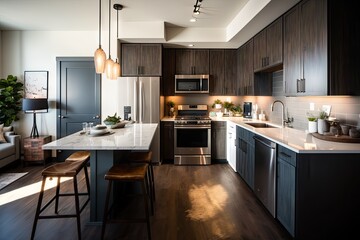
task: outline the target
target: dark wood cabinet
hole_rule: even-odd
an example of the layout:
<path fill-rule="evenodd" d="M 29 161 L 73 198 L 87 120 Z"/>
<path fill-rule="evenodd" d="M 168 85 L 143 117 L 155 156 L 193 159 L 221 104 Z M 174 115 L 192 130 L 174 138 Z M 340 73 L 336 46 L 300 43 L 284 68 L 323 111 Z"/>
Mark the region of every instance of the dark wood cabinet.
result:
<path fill-rule="evenodd" d="M 301 2 L 287 13 L 284 16 L 284 69 L 285 91 L 286 95 L 327 95 L 327 19 L 327 0 L 307 0 Z"/>
<path fill-rule="evenodd" d="M 163 50 L 163 56 L 162 77 L 161 79 L 162 83 L 162 95 L 165 96 L 171 96 L 175 95 L 175 49 L 165 48 Z"/>
<path fill-rule="evenodd" d="M 212 121 L 211 124 L 211 133 L 212 137 L 211 142 L 211 155 L 213 160 L 227 161 L 225 160 L 227 159 L 226 152 L 226 141 L 226 125 L 227 125 L 226 121 Z"/>
<path fill-rule="evenodd" d="M 210 67 L 209 72 L 210 70 L 210 94 L 213 95 L 233 95 L 231 96 L 237 95 L 237 79 L 238 81 L 237 72 L 237 53 L 236 49 L 211 49 L 209 51 Z"/>
<path fill-rule="evenodd" d="M 160 127 L 161 135 L 160 143 L 161 149 L 161 158 L 162 162 L 169 162 L 173 163 L 174 161 L 174 122 L 172 121 L 161 121 Z"/>
<path fill-rule="evenodd" d="M 360 75 L 359 62 L 358 57 L 360 53 L 359 43 L 360 41 L 360 29 L 358 15 L 355 5 L 333 0 L 328 1 L 324 0 L 307 0 L 301 2 L 284 15 L 284 69 L 285 91 L 286 95 L 291 96 L 341 95 L 360 95 L 360 82 L 358 79 Z"/>
<path fill-rule="evenodd" d="M 176 52 L 176 74 L 209 74 L 209 50 L 207 49 L 177 49 Z"/>
<path fill-rule="evenodd" d="M 282 64 L 283 60 L 283 23 L 282 17 L 280 17 L 259 33 L 253 38 L 254 44 L 254 72 L 262 71 L 264 70 L 269 71 L 270 68 L 274 68 Z M 282 66 L 278 67 L 282 69 Z"/>
<path fill-rule="evenodd" d="M 142 44 L 122 43 L 121 46 L 121 58 L 122 72 L 122 76 L 161 76 L 162 72 L 162 44 Z"/>
<path fill-rule="evenodd" d="M 238 95 L 244 96 L 245 95 L 253 95 L 255 94 L 254 89 L 254 79 L 253 58 L 253 39 L 250 39 L 250 40 L 239 48 L 237 53 L 238 59 L 237 69 L 238 79 L 238 84 L 237 89 Z"/>

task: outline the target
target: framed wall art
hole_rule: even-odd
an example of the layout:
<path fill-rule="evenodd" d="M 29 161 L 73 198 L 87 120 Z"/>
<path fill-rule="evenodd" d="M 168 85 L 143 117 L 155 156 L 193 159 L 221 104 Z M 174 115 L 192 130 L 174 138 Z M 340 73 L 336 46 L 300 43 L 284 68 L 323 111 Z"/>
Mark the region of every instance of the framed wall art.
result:
<path fill-rule="evenodd" d="M 25 71 L 24 74 L 24 89 L 25 91 L 24 98 L 48 98 L 48 71 Z"/>

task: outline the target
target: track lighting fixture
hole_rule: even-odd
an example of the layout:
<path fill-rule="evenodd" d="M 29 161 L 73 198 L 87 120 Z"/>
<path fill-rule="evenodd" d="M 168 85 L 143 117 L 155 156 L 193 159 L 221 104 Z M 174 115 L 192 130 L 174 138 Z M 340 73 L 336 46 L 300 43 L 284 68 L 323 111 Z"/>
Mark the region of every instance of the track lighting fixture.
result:
<path fill-rule="evenodd" d="M 196 2 L 194 6 L 193 14 L 198 15 L 200 14 L 200 7 L 202 0 L 196 0 Z"/>

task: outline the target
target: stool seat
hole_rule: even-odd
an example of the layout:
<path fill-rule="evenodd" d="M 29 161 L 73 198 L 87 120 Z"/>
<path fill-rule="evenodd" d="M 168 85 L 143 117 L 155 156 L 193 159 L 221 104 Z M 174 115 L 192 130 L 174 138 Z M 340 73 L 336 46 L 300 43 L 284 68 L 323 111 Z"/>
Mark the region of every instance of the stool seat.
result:
<path fill-rule="evenodd" d="M 61 177 L 72 177 L 76 175 L 83 167 L 83 163 L 81 162 L 64 162 L 60 163 L 57 163 L 49 167 L 48 167 L 42 171 L 42 176 Z"/>
<path fill-rule="evenodd" d="M 130 165 L 128 164 L 119 164 L 112 167 L 111 167 L 105 175 L 105 179 L 107 180 L 126 181 L 143 180 L 146 174 L 147 170 L 147 165 L 145 164 Z"/>
<path fill-rule="evenodd" d="M 90 158 L 90 151 L 77 151 L 73 153 L 64 161 L 88 161 Z"/>

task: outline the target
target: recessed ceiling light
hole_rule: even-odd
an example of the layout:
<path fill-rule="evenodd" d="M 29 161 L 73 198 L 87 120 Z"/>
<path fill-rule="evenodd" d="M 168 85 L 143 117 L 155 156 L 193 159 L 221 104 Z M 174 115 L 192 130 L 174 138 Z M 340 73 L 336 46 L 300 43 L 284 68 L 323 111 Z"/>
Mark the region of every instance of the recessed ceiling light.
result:
<path fill-rule="evenodd" d="M 194 46 L 194 44 L 190 44 L 187 46 L 192 47 Z"/>
<path fill-rule="evenodd" d="M 197 21 L 196 18 L 192 18 L 191 17 L 190 22 L 196 22 Z"/>

